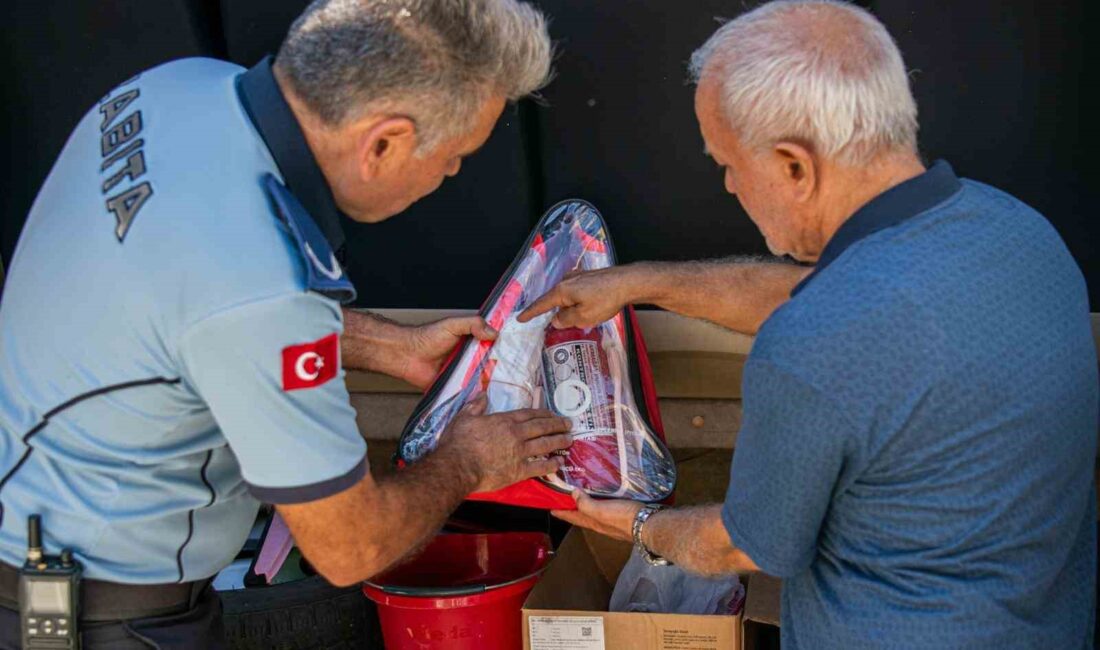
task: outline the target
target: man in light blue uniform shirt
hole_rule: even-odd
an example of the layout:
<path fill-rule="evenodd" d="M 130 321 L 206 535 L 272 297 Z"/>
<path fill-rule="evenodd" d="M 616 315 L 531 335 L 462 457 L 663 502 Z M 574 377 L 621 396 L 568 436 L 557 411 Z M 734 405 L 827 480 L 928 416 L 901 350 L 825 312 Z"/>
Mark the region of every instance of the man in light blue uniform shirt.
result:
<path fill-rule="evenodd" d="M 916 111 L 900 54 L 882 24 L 855 5 L 812 1 L 768 3 L 723 26 L 693 57 L 697 115 L 708 152 L 724 171 L 727 191 L 737 196 L 774 251 L 815 265 L 812 269 L 783 264 L 732 262 L 636 265 L 573 278 L 552 291 L 528 315 L 560 305 L 558 323 L 582 327 L 629 302 L 647 302 L 757 335 L 743 373 L 743 416 L 724 504 L 647 513 L 636 503 L 579 498 L 578 511 L 561 517 L 628 540 L 683 567 L 704 574 L 760 571 L 783 578 L 781 646 L 809 650 L 1033 648 L 1091 648 L 1095 623 L 1096 537 L 1097 364 L 1083 276 L 1053 227 L 1038 213 L 1004 192 L 958 176 L 943 160 L 925 168 L 916 153 Z"/>
<path fill-rule="evenodd" d="M 341 212 L 359 221 L 380 222 L 431 191 L 486 139 L 506 103 L 537 89 L 549 75 L 549 42 L 541 15 L 520 2 L 425 2 L 411 31 L 406 17 L 384 3 L 319 0 L 294 24 L 274 66 L 269 58 L 250 70 L 208 59 L 181 60 L 149 70 L 111 90 L 78 124 L 37 197 L 13 259 L 0 313 L 0 646 L 19 647 L 15 570 L 26 557 L 28 515 L 42 515 L 47 553 L 71 547 L 84 569 L 85 647 L 127 647 L 143 638 L 189 647 L 218 646 L 217 601 L 206 585 L 239 551 L 262 501 L 276 504 L 312 565 L 334 584 L 353 584 L 388 566 L 431 535 L 466 494 L 554 471 L 559 461 L 527 460 L 567 446 L 566 423 L 543 411 L 485 416 L 470 408 L 435 455 L 395 477 L 372 478 L 340 366 L 384 371 L 424 386 L 461 335 L 494 336 L 477 317 L 410 328 L 340 308 L 356 295 L 339 262 Z"/>

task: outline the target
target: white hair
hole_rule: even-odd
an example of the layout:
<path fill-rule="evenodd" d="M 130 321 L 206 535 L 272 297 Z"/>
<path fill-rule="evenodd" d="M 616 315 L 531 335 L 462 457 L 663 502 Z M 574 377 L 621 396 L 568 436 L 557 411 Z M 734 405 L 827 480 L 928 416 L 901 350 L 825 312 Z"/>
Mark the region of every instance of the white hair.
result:
<path fill-rule="evenodd" d="M 371 110 L 401 111 L 416 120 L 419 142 L 418 153 L 426 153 L 441 141 L 464 134 L 472 129 L 484 101 L 494 95 L 516 100 L 541 88 L 550 78 L 552 47 L 544 16 L 530 4 L 514 0 L 314 0 L 292 25 L 275 62 L 309 109 L 328 125 L 338 126 Z"/>
<path fill-rule="evenodd" d="M 721 26 L 692 56 L 689 69 L 694 83 L 717 74 L 724 116 L 744 145 L 757 150 L 783 140 L 802 141 L 820 155 L 851 165 L 865 164 L 883 152 L 899 150 L 916 152 L 917 110 L 900 51 L 885 27 L 870 13 L 854 5 L 833 0 L 777 0 L 761 6 Z"/>

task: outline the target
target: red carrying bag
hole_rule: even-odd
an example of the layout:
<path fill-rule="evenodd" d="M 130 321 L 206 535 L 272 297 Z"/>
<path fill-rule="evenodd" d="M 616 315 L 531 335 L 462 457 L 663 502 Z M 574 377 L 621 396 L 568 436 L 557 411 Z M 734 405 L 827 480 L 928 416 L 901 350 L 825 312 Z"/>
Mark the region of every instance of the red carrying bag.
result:
<path fill-rule="evenodd" d="M 485 392 L 490 413 L 525 408 L 546 408 L 571 419 L 573 441 L 562 470 L 553 475 L 527 480 L 491 493 L 470 494 L 469 499 L 544 509 L 571 509 L 576 507 L 569 490 L 577 488 L 597 497 L 632 499 L 651 502 L 668 500 L 675 487 L 676 467 L 664 440 L 664 432 L 645 344 L 632 306 L 592 329 L 555 329 L 550 324 L 553 312 L 520 324 L 515 317 L 571 271 L 604 269 L 617 263 L 606 225 L 596 208 L 581 200 L 566 200 L 548 209 L 479 312 L 500 335 L 492 342 L 468 339 L 460 344 L 414 412 L 401 435 L 395 460 L 400 467 L 414 462 L 432 450 L 461 406 Z"/>

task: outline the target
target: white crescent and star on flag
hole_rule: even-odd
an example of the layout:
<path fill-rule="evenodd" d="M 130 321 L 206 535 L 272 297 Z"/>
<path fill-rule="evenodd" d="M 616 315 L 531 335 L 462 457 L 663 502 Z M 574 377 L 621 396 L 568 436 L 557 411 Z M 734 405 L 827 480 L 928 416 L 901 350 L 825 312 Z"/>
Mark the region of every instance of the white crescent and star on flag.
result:
<path fill-rule="evenodd" d="M 315 352 L 305 352 L 300 356 L 295 364 L 295 372 L 299 379 L 306 381 L 314 381 L 319 375 L 321 370 L 324 366 L 324 358 Z M 312 367 L 312 371 L 307 370 L 308 364 L 313 361 Z"/>
<path fill-rule="evenodd" d="M 338 376 L 339 366 L 339 334 L 332 333 L 316 341 L 288 346 L 282 349 L 282 390 L 297 390 L 319 386 Z"/>

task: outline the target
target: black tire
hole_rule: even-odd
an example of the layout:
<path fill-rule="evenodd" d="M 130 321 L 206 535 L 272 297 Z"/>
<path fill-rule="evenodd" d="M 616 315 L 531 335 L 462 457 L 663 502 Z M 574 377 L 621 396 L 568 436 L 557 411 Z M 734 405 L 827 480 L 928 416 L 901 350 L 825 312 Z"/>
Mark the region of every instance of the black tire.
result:
<path fill-rule="evenodd" d="M 379 650 L 383 648 L 375 607 L 363 594 L 359 586 L 343 588 L 333 587 L 320 577 L 315 576 L 301 580 L 271 586 L 218 592 L 223 604 L 227 649 L 233 650 Z"/>

